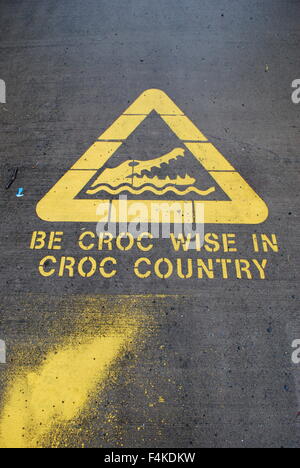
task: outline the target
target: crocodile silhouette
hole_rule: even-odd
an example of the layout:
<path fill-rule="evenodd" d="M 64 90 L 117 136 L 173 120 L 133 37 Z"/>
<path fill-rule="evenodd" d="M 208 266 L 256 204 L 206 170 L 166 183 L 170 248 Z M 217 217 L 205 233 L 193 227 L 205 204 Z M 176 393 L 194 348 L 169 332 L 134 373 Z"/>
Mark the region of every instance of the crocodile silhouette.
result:
<path fill-rule="evenodd" d="M 182 148 L 175 148 L 174 150 L 160 157 L 148 161 L 128 160 L 114 168 L 106 168 L 93 183 L 91 187 L 87 190 L 87 194 L 92 195 L 104 191 L 114 195 L 119 194 L 124 191 L 137 195 L 147 191 L 149 191 L 157 195 L 162 195 L 168 192 L 172 192 L 178 195 L 185 195 L 192 192 L 202 196 L 206 196 L 215 191 L 215 187 L 211 187 L 206 190 L 200 190 L 195 185 L 196 179 L 187 174 L 183 177 L 178 176 L 174 178 L 169 176 L 163 177 L 156 176 L 151 172 L 155 168 L 161 168 L 163 164 L 168 165 L 179 158 L 185 157 L 185 150 Z"/>

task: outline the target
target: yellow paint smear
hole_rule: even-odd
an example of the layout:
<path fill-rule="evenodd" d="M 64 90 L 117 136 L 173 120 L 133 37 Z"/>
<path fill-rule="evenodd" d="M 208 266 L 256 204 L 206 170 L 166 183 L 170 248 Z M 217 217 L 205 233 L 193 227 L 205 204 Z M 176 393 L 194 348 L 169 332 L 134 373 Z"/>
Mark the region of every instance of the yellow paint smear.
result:
<path fill-rule="evenodd" d="M 42 447 L 53 431 L 75 419 L 87 405 L 93 392 L 97 391 L 99 384 L 104 386 L 110 367 L 119 356 L 137 332 L 139 326 L 127 323 L 123 328 L 119 323 L 108 331 L 105 336 L 91 337 L 79 340 L 74 344 L 68 345 L 48 354 L 43 364 L 32 372 L 23 371 L 16 377 L 7 393 L 5 406 L 0 421 L 0 448 L 27 448 Z"/>

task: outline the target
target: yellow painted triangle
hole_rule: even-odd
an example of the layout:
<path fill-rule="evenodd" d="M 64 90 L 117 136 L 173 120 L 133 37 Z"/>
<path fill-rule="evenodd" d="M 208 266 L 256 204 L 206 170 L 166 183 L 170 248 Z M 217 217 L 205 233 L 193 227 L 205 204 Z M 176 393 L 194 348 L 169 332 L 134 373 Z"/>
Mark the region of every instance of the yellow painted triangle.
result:
<path fill-rule="evenodd" d="M 78 195 L 88 183 L 92 179 L 114 154 L 128 137 L 137 129 L 151 112 L 156 111 L 163 120 L 228 196 L 229 201 L 195 200 L 194 204 L 204 205 L 205 223 L 240 224 L 258 224 L 264 222 L 268 216 L 268 208 L 265 203 L 226 159 L 207 139 L 202 133 L 163 91 L 152 89 L 144 92 L 97 140 L 75 164 L 56 184 L 37 205 L 37 213 L 40 218 L 46 221 L 57 222 L 98 222 L 99 218 L 97 211 L 100 204 L 110 204 L 109 200 L 85 199 L 76 199 Z M 164 196 L 161 201 L 155 201 L 156 206 L 170 204 L 174 204 L 174 200 L 169 200 Z M 151 222 L 151 217 L 145 209 L 144 219 L 140 222 Z M 191 203 L 185 200 L 179 200 L 183 212 L 184 204 Z M 151 200 L 138 200 L 150 207 Z M 137 204 L 136 200 L 128 201 L 128 209 L 130 213 L 130 204 Z M 119 201 L 114 199 L 113 204 Z M 121 220 L 115 219 L 116 223 Z"/>

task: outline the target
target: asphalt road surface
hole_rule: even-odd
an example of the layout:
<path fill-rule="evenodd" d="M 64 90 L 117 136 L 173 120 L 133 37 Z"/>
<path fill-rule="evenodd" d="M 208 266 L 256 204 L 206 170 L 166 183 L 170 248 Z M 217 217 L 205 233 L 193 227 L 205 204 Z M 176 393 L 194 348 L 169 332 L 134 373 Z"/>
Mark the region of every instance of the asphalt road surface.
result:
<path fill-rule="evenodd" d="M 266 447 L 298 447 L 300 412 L 300 342 L 299 299 L 299 105 L 292 102 L 292 82 L 300 77 L 300 2 L 296 0 L 84 0 L 0 0 L 0 79 L 6 83 L 6 100 L 0 104 L 1 209 L 0 308 L 0 386 L 1 403 L 0 447 L 135 447 L 139 448 Z M 202 199 L 201 190 L 214 187 L 205 202 L 209 222 L 205 223 L 206 242 L 201 249 L 182 249 L 174 239 L 117 239 L 98 244 L 96 220 L 87 217 L 104 197 L 99 188 L 104 168 L 114 189 L 127 182 L 125 193 L 131 201 L 176 201 L 195 208 Z M 185 149 L 185 157 L 174 161 L 164 157 L 153 171 L 153 158 L 160 158 L 177 148 Z M 137 194 L 138 167 L 144 167 L 148 190 Z M 180 194 L 183 184 L 198 187 L 198 191 Z M 104 194 L 105 200 L 117 200 L 116 191 Z M 37 203 L 45 199 L 43 210 L 36 211 Z M 149 191 L 149 182 L 155 180 L 156 191 Z M 160 194 L 168 176 L 169 190 Z M 103 133 L 121 116 L 121 120 L 107 133 Z M 67 173 L 67 183 L 55 185 Z M 98 194 L 87 193 L 98 184 Z M 78 160 L 82 167 L 69 171 Z M 129 107 L 142 94 L 137 106 Z M 228 224 L 227 215 L 236 221 Z M 79 159 L 93 145 L 85 158 Z"/>

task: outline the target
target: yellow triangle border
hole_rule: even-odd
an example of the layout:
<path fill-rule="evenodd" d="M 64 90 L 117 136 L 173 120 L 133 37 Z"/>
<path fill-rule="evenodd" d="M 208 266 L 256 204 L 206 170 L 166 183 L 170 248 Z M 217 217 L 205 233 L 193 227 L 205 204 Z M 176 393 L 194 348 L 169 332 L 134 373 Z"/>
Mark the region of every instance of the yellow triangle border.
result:
<path fill-rule="evenodd" d="M 259 224 L 264 222 L 268 217 L 269 212 L 266 204 L 227 160 L 191 121 L 162 90 L 151 89 L 146 91 L 108 128 L 44 197 L 37 205 L 37 215 L 43 220 L 50 222 L 99 222 L 97 211 L 100 204 L 104 204 L 109 211 L 109 200 L 76 199 L 76 196 L 113 155 L 127 138 L 135 131 L 152 111 L 156 111 L 170 128 L 229 197 L 230 201 L 194 201 L 194 205 L 201 204 L 204 208 L 205 224 Z M 153 200 L 138 200 L 148 206 L 140 222 L 151 222 L 150 209 Z M 174 205 L 174 201 L 164 200 L 160 201 L 155 200 L 156 205 L 165 207 Z M 137 201 L 128 201 L 128 211 L 136 205 Z M 177 201 L 184 213 L 184 206 L 188 201 Z M 112 204 L 117 204 L 119 200 L 114 200 Z M 117 216 L 116 222 L 122 222 Z M 164 222 L 163 216 L 160 222 Z"/>

